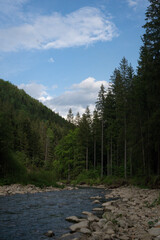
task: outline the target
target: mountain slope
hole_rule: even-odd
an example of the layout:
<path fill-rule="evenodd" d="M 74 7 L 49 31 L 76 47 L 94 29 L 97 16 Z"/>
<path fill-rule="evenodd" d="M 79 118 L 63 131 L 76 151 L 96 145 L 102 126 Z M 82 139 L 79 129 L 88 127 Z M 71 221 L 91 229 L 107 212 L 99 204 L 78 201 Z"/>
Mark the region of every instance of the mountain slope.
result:
<path fill-rule="evenodd" d="M 5 177 L 9 174 L 13 174 L 18 169 L 20 165 L 26 168 L 30 169 L 34 167 L 39 168 L 47 169 L 51 169 L 53 165 L 54 157 L 54 150 L 60 139 L 72 128 L 71 124 L 38 101 L 34 99 L 28 95 L 22 90 L 20 90 L 15 86 L 10 83 L 0 79 L 0 173 L 1 177 Z"/>

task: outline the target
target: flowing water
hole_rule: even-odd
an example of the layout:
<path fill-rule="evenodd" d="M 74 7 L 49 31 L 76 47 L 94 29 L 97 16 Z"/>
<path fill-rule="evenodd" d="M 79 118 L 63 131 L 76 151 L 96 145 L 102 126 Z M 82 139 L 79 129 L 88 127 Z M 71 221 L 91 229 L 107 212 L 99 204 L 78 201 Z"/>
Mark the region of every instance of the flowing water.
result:
<path fill-rule="evenodd" d="M 43 234 L 49 230 L 51 230 L 56 234 L 54 239 L 58 239 L 62 234 L 69 232 L 69 226 L 72 224 L 64 220 L 66 217 L 74 215 L 78 217 L 85 217 L 82 215 L 82 211 L 92 211 L 93 207 L 98 207 L 98 205 L 92 204 L 93 200 L 90 199 L 91 196 L 104 196 L 104 189 L 90 188 L 81 188 L 83 189 L 72 190 L 68 190 L 49 192 L 38 193 L 32 194 L 25 194 L 23 195 L 19 194 L 8 196 L 0 196 L 0 240 L 30 240 L 49 239 Z"/>

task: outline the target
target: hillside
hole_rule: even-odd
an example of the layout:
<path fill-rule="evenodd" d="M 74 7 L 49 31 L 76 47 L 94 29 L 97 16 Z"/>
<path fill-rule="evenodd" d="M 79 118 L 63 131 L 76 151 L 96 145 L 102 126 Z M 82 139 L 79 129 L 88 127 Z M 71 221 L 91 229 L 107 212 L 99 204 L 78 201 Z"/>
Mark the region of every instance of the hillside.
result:
<path fill-rule="evenodd" d="M 51 110 L 38 101 L 34 99 L 28 95 L 22 90 L 20 90 L 15 86 L 10 83 L 0 79 L 0 174 L 1 178 L 5 178 L 11 175 L 15 175 L 17 176 L 22 168 L 25 169 L 42 168 L 46 170 L 51 168 L 53 163 L 54 157 L 54 149 L 62 137 L 67 134 L 72 125 L 67 122 L 67 121 Z"/>

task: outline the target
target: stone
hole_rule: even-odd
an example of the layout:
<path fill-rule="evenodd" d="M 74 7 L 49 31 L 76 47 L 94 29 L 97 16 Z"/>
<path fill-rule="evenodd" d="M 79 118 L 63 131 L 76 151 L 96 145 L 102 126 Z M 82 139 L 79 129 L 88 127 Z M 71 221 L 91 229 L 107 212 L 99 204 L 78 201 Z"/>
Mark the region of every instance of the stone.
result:
<path fill-rule="evenodd" d="M 111 230 L 111 228 L 114 229 L 115 228 L 113 223 L 110 221 L 109 221 L 104 225 L 103 229 L 106 230 L 110 228 Z"/>
<path fill-rule="evenodd" d="M 55 236 L 54 232 L 50 230 L 49 231 L 44 234 L 44 235 L 48 237 L 52 237 Z"/>
<path fill-rule="evenodd" d="M 89 224 L 89 222 L 85 220 L 85 221 L 80 222 L 70 226 L 69 229 L 70 227 L 71 232 L 75 232 L 81 229 L 82 228 L 88 228 Z"/>
<path fill-rule="evenodd" d="M 91 232 L 92 231 L 100 232 L 101 230 L 101 229 L 98 224 L 97 222 L 92 222 L 90 225 Z"/>
<path fill-rule="evenodd" d="M 103 208 L 94 208 L 93 211 L 103 211 Z"/>
<path fill-rule="evenodd" d="M 82 214 L 89 216 L 90 216 L 94 215 L 92 213 L 87 211 L 83 211 Z"/>
<path fill-rule="evenodd" d="M 98 226 L 101 228 L 103 228 L 107 221 L 106 219 L 100 219 L 98 223 Z"/>
<path fill-rule="evenodd" d="M 95 231 L 97 232 L 93 232 L 91 238 L 93 240 L 102 240 L 103 239 L 102 235 L 103 237 L 103 233 L 99 231 Z"/>
<path fill-rule="evenodd" d="M 98 200 L 93 201 L 94 204 L 99 204 L 101 202 Z"/>
<path fill-rule="evenodd" d="M 103 239 L 104 240 L 110 240 L 111 238 L 109 234 L 106 234 Z"/>
<path fill-rule="evenodd" d="M 148 230 L 148 231 L 150 235 L 156 237 L 160 235 L 160 228 L 154 227 Z"/>
<path fill-rule="evenodd" d="M 90 235 L 91 234 L 91 230 L 87 228 L 82 228 L 81 227 L 80 232 L 84 234 L 89 234 Z"/>
<path fill-rule="evenodd" d="M 87 218 L 89 222 L 94 222 L 94 221 L 98 222 L 99 220 L 99 218 L 97 216 L 93 215 L 89 216 Z"/>
<path fill-rule="evenodd" d="M 66 221 L 78 223 L 85 220 L 86 219 L 79 219 L 78 217 L 74 216 L 70 216 L 66 218 Z"/>
<path fill-rule="evenodd" d="M 110 235 L 114 234 L 115 233 L 113 229 L 112 228 L 108 228 L 108 230 L 107 228 L 105 232 Z"/>

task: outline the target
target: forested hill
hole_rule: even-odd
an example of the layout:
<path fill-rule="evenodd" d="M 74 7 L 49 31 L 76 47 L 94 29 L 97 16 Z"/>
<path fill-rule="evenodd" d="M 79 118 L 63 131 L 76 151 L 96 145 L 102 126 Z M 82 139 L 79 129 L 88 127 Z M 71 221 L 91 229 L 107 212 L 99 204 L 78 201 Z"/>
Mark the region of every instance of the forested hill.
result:
<path fill-rule="evenodd" d="M 62 137 L 67 134 L 67 133 L 72 126 L 71 124 L 38 101 L 27 95 L 24 91 L 19 89 L 15 86 L 8 82 L 0 79 L 0 173 L 3 177 L 9 173 L 13 173 L 15 168 L 17 168 L 17 164 L 21 164 L 25 167 L 30 168 L 34 167 L 39 168 L 43 168 L 47 169 L 52 165 L 52 161 L 54 158 L 54 149 Z"/>
<path fill-rule="evenodd" d="M 37 119 L 42 120 L 47 120 L 52 121 L 60 126 L 65 128 L 69 127 L 69 125 L 67 121 L 63 118 L 48 108 L 38 101 L 26 94 L 24 90 L 19 89 L 14 85 L 7 81 L 0 79 L 0 97 L 1 109 L 3 112 L 6 108 L 6 112 L 10 112 L 7 110 L 10 110 L 15 113 L 18 114 L 22 111 L 25 116 L 27 114 L 30 119 L 35 120 Z"/>

